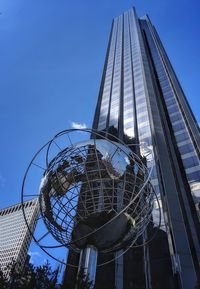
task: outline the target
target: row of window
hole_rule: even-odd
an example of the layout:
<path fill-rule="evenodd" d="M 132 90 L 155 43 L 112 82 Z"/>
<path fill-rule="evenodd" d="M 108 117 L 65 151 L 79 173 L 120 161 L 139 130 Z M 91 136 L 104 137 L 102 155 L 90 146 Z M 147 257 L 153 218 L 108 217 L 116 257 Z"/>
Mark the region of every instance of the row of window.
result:
<path fill-rule="evenodd" d="M 182 157 L 183 164 L 186 170 L 190 168 L 197 167 L 197 171 L 187 173 L 187 177 L 189 182 L 196 181 L 194 180 L 200 179 L 200 173 L 198 168 L 199 164 L 199 160 L 195 154 L 194 147 L 190 141 L 190 137 L 181 114 L 177 103 L 171 87 L 169 82 L 162 64 L 158 56 L 154 54 L 154 60 L 156 64 L 156 68 L 159 76 L 159 78 L 163 92 L 170 117 L 171 123 L 172 121 L 173 129 L 175 134 L 176 140 L 178 144 L 186 142 L 184 145 L 179 146 L 179 150 Z M 194 152 L 194 155 L 188 154 L 190 152 Z"/>
<path fill-rule="evenodd" d="M 19 211 L 22 209 L 22 205 L 19 205 L 6 209 L 0 211 L 0 216 L 3 216 L 14 212 Z M 26 208 L 30 207 L 34 204 L 36 204 L 32 201 L 31 201 L 29 202 L 28 202 L 24 204 L 24 208 Z"/>

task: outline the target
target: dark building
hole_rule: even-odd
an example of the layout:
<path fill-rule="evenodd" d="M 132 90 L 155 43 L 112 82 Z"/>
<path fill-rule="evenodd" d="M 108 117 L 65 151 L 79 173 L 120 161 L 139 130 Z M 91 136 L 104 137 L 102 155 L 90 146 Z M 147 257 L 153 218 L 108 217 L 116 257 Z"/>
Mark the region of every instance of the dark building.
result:
<path fill-rule="evenodd" d="M 155 206 L 152 216 L 153 221 L 142 238 L 147 240 L 154 236 L 154 240 L 143 247 L 139 246 L 131 249 L 116 261 L 102 267 L 97 268 L 96 288 L 113 289 L 172 289 L 176 288 L 195 289 L 200 283 L 200 269 L 199 265 L 200 259 L 200 210 L 200 130 L 182 89 L 156 31 L 147 15 L 139 19 L 133 8 L 113 20 L 111 32 L 93 125 L 93 128 L 104 133 L 110 132 L 115 134 L 127 143 L 146 143 L 153 148 L 155 161 L 153 169 L 152 181 L 162 209 L 161 225 L 158 230 L 159 219 L 158 203 L 155 199 Z M 73 283 L 76 273 L 72 268 L 67 266 L 65 278 Z M 78 256 L 73 256 L 69 253 L 68 261 L 73 264 L 77 264 Z M 112 256 L 100 255 L 98 261 L 109 260 Z"/>

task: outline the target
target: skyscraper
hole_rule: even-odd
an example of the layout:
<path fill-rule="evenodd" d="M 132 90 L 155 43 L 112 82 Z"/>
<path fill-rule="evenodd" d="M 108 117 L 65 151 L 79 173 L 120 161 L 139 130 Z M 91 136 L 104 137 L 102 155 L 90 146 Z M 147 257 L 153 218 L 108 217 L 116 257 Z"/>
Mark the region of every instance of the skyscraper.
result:
<path fill-rule="evenodd" d="M 200 283 L 200 223 L 200 162 L 199 158 L 200 152 L 200 130 L 157 33 L 148 16 L 138 18 L 133 8 L 113 20 L 102 79 L 92 128 L 104 133 L 109 132 L 116 135 L 127 144 L 136 143 L 144 143 L 153 148 L 155 160 L 153 170 L 152 181 L 162 209 L 161 225 L 158 230 L 158 203 L 155 199 L 155 207 L 152 217 L 153 223 L 142 237 L 148 240 L 154 234 L 154 239 L 144 247 L 132 249 L 112 263 L 98 269 L 96 284 L 97 288 L 112 289 L 137 289 L 141 288 L 164 289 L 176 288 L 193 289 Z M 69 253 L 70 263 L 77 263 L 78 257 L 76 261 Z M 100 256 L 101 259 L 109 260 L 109 256 Z M 66 274 L 66 279 L 71 269 L 67 267 Z"/>
<path fill-rule="evenodd" d="M 24 219 L 22 209 L 22 204 L 16 204 L 16 205 L 0 210 L 0 268 L 4 273 L 7 278 L 9 275 L 9 269 L 7 266 L 13 262 L 17 262 L 19 264 L 21 269 L 25 263 L 27 256 L 27 252 L 32 238 L 30 232 L 29 232 Z M 39 210 L 38 203 L 38 199 L 34 199 L 24 203 L 24 207 L 26 214 L 28 223 L 30 228 L 34 231 L 36 225 L 36 221 L 38 217 Z"/>

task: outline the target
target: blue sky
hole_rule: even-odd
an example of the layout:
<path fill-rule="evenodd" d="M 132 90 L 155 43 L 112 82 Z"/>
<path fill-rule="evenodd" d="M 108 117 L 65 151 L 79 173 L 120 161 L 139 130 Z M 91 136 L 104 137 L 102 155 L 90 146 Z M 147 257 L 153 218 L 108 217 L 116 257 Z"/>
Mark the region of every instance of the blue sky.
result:
<path fill-rule="evenodd" d="M 200 49 L 200 20 L 199 16 L 200 0 L 100 0 L 1 0 L 0 5 L 0 90 L 1 94 L 0 111 L 1 138 L 0 145 L 0 209 L 20 201 L 21 184 L 24 173 L 29 161 L 35 152 L 52 136 L 59 131 L 70 127 L 72 122 L 85 123 L 89 128 L 91 126 L 99 88 L 112 18 L 120 14 L 134 5 L 139 16 L 148 13 L 159 34 L 197 119 L 200 123 L 199 101 L 200 81 L 199 71 L 200 63 L 199 53 Z"/>

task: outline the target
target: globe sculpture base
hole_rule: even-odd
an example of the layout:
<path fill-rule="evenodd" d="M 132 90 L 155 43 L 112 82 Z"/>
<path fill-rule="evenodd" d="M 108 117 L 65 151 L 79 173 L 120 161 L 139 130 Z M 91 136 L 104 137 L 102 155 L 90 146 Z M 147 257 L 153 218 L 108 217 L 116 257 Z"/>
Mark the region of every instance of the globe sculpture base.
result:
<path fill-rule="evenodd" d="M 97 250 L 94 246 L 90 245 L 88 245 L 83 249 L 81 250 L 80 255 L 78 272 L 77 276 L 77 280 L 76 289 L 80 289 L 79 288 L 80 283 L 86 283 L 88 286 L 89 287 L 85 286 L 85 288 L 93 288 L 93 287 L 95 283 L 96 272 L 97 260 L 98 251 Z"/>

